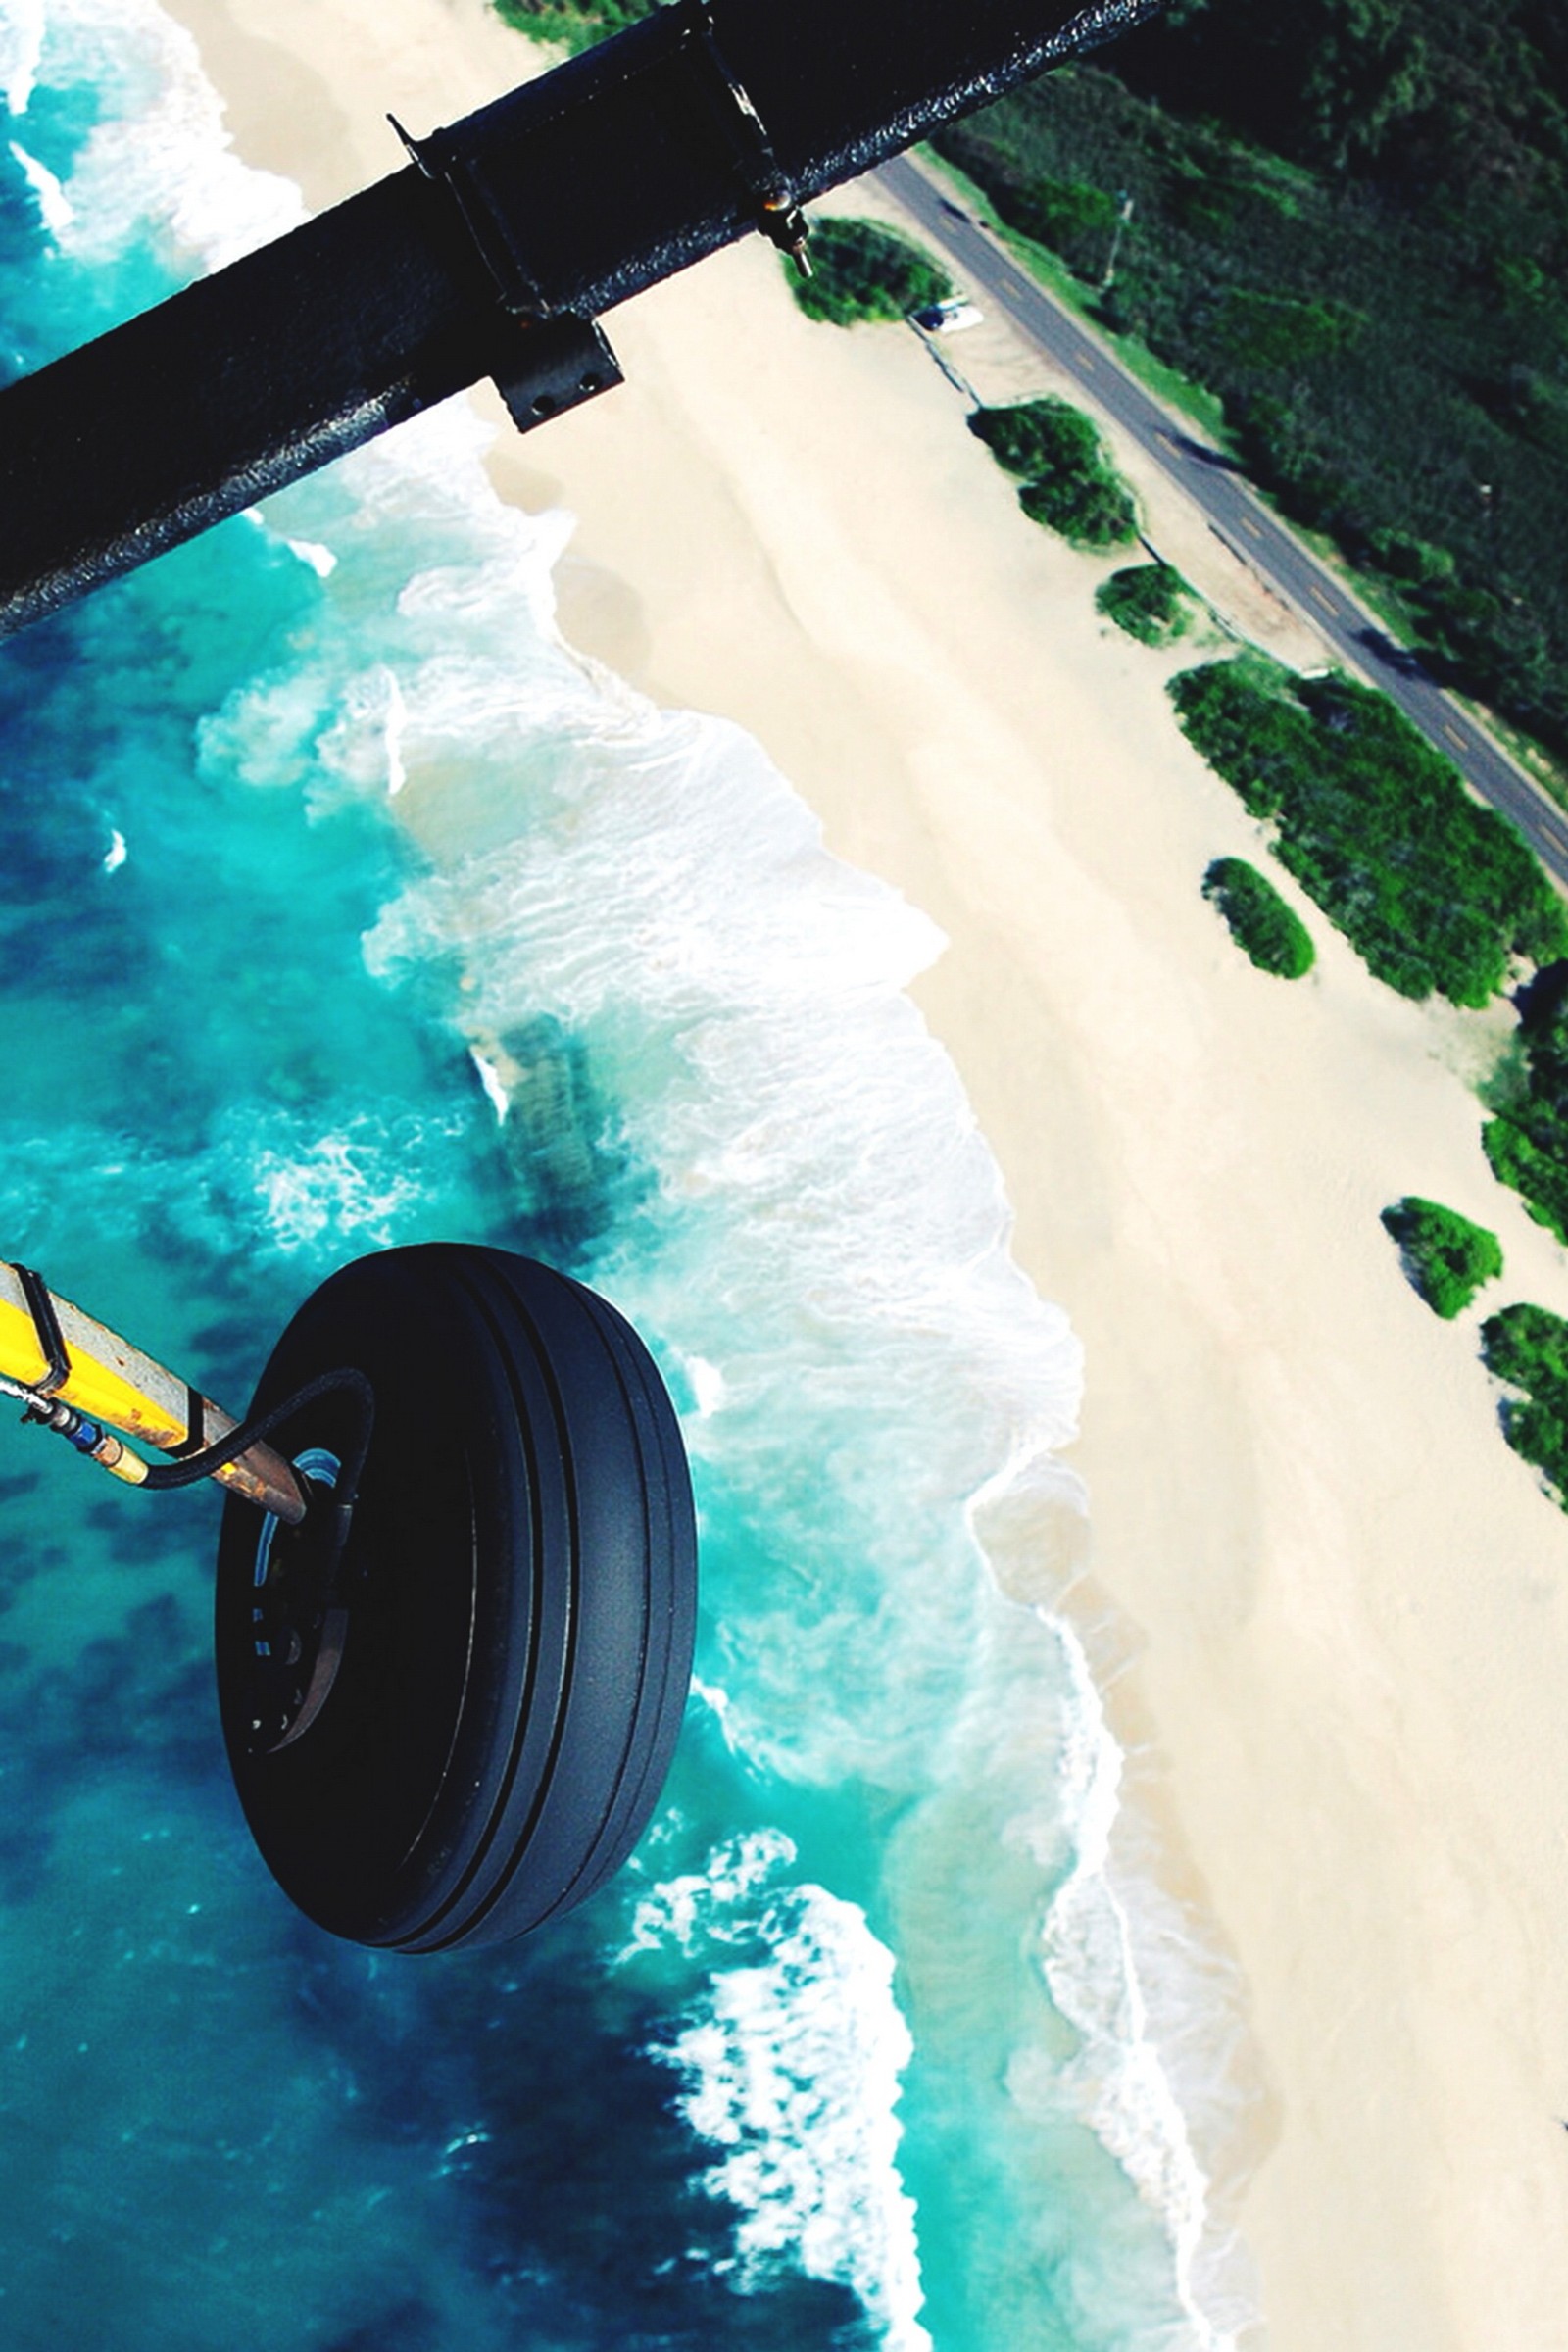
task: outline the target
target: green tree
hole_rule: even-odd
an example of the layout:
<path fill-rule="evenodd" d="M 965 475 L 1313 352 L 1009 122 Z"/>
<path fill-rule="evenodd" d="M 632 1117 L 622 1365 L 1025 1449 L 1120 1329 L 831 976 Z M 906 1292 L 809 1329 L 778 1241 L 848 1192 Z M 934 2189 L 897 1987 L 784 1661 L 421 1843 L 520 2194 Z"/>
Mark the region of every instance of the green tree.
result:
<path fill-rule="evenodd" d="M 1316 957 L 1309 933 L 1267 878 L 1244 859 L 1230 856 L 1212 860 L 1203 877 L 1203 895 L 1222 915 L 1236 940 L 1256 967 L 1288 979 L 1303 976 Z"/>
<path fill-rule="evenodd" d="M 1469 1304 L 1480 1287 L 1501 1275 L 1503 1263 L 1501 1246 L 1494 1233 L 1438 1202 L 1416 1196 L 1407 1196 L 1381 1212 L 1381 1222 L 1398 1248 L 1405 1278 L 1439 1316 L 1450 1320 Z"/>
<path fill-rule="evenodd" d="M 498 14 L 506 22 L 531 38 L 564 43 L 575 53 L 650 15 L 658 0 L 492 0 Z"/>
<path fill-rule="evenodd" d="M 1136 535 L 1137 516 L 1131 494 L 1112 468 L 1092 420 L 1066 402 L 1049 397 L 1002 407 L 977 409 L 969 416 L 970 429 L 985 442 L 1004 470 L 1023 478 L 1018 500 L 1029 517 L 1058 532 L 1075 545 L 1095 549 L 1122 544 Z"/>
<path fill-rule="evenodd" d="M 809 247 L 813 274 L 804 279 L 786 263 L 791 287 L 802 310 L 812 319 L 847 326 L 859 322 L 892 321 L 951 296 L 952 284 L 944 270 L 908 239 L 873 221 L 858 218 L 824 217 L 812 220 Z"/>
<path fill-rule="evenodd" d="M 1460 1005 L 1482 1005 L 1504 984 L 1515 957 L 1543 965 L 1568 951 L 1568 920 L 1544 871 L 1511 823 L 1472 801 L 1451 763 L 1435 752 L 1386 697 L 1344 678 L 1298 679 L 1254 657 L 1184 671 L 1169 684 L 1182 726 L 1202 757 L 1234 786 L 1251 814 L 1275 824 L 1275 854 L 1380 977 L 1412 999 L 1439 992 Z"/>
<path fill-rule="evenodd" d="M 1534 1303 L 1519 1302 L 1490 1317 L 1482 1328 L 1482 1358 L 1494 1377 L 1524 1394 L 1503 1401 L 1499 1415 L 1506 1441 L 1525 1459 L 1544 1472 L 1560 1505 L 1568 1510 L 1568 1322 Z"/>
<path fill-rule="evenodd" d="M 1497 1113 L 1484 1127 L 1483 1144 L 1494 1174 L 1521 1195 L 1532 1217 L 1568 1243 L 1568 966 L 1544 974 L 1522 1004 L 1519 1035 L 1520 1060 L 1512 1081 L 1494 1102 Z"/>
<path fill-rule="evenodd" d="M 1097 608 L 1124 631 L 1144 643 L 1157 647 L 1170 644 L 1186 632 L 1191 620 L 1191 592 L 1179 572 L 1167 563 L 1159 562 L 1122 567 L 1101 584 L 1096 593 Z"/>

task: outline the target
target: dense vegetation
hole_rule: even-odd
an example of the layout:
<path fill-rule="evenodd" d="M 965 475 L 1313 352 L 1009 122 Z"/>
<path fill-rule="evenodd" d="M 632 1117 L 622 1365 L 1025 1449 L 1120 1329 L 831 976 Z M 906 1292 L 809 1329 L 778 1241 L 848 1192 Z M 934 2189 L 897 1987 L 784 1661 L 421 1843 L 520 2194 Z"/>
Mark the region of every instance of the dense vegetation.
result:
<path fill-rule="evenodd" d="M 1568 1508 L 1568 1322 L 1537 1305 L 1519 1302 L 1487 1319 L 1482 1332 L 1483 1358 L 1489 1370 L 1500 1380 L 1525 1393 L 1523 1398 L 1506 1400 L 1501 1409 L 1501 1423 L 1508 1442 L 1525 1459 L 1544 1472 L 1563 1507 Z"/>
<path fill-rule="evenodd" d="M 1255 965 L 1272 974 L 1289 978 L 1300 977 L 1313 965 L 1315 951 L 1308 931 L 1266 877 L 1243 858 L 1228 857 L 1212 860 L 1204 875 L 1203 894 L 1223 916 L 1235 939 Z"/>
<path fill-rule="evenodd" d="M 1468 1305 L 1481 1286 L 1502 1274 L 1503 1264 L 1501 1247 L 1495 1234 L 1438 1202 L 1408 1195 L 1382 1211 L 1381 1222 L 1398 1248 L 1405 1277 L 1421 1298 L 1440 1316 L 1450 1320 Z"/>
<path fill-rule="evenodd" d="M 657 0 L 491 0 L 503 20 L 530 37 L 563 43 L 575 52 L 621 30 L 651 13 Z"/>
<path fill-rule="evenodd" d="M 1568 970 L 1558 967 L 1544 976 L 1521 1000 L 1519 1054 L 1491 1091 L 1492 1107 L 1499 1114 L 1488 1121 L 1482 1140 L 1496 1176 L 1521 1193 L 1532 1215 L 1568 1243 Z"/>
<path fill-rule="evenodd" d="M 1452 764 L 1436 753 L 1383 695 L 1340 677 L 1298 679 L 1252 657 L 1183 671 L 1170 686 L 1182 726 L 1203 758 L 1237 790 L 1250 813 L 1275 824 L 1277 856 L 1378 975 L 1400 993 L 1419 1000 L 1436 991 L 1461 1005 L 1481 1005 L 1502 985 L 1516 956 L 1542 965 L 1568 948 L 1568 921 L 1541 866 L 1509 822 L 1470 800 Z"/>
<path fill-rule="evenodd" d="M 1101 584 L 1095 597 L 1098 609 L 1126 632 L 1146 644 L 1158 647 L 1168 645 L 1186 632 L 1191 620 L 1190 593 L 1179 572 L 1167 563 L 1159 561 L 1121 568 Z"/>
<path fill-rule="evenodd" d="M 1137 517 L 1131 495 L 1110 465 L 1096 427 L 1084 414 L 1057 398 L 1046 397 L 1004 407 L 977 409 L 969 417 L 970 428 L 985 442 L 1003 468 L 1020 479 L 1019 501 L 1026 514 L 1083 548 L 1100 548 L 1121 544 L 1136 535 Z"/>
<path fill-rule="evenodd" d="M 945 132 L 939 142 L 1019 230 L 1054 251 L 1090 289 L 1102 290 L 1119 225 L 1114 283 L 1102 296 L 1104 316 L 1221 397 L 1241 456 L 1293 514 L 1334 534 L 1353 561 L 1381 574 L 1385 595 L 1435 665 L 1498 706 L 1561 754 L 1568 752 L 1568 11 L 1559 0 L 1295 0 L 1287 9 L 1246 0 L 1182 0 L 1163 18 Z"/>
<path fill-rule="evenodd" d="M 785 266 L 797 302 L 809 318 L 846 327 L 860 321 L 895 320 L 952 295 L 952 282 L 938 265 L 910 240 L 867 219 L 821 217 L 811 221 L 809 244 L 812 276 L 803 279 L 791 262 Z"/>

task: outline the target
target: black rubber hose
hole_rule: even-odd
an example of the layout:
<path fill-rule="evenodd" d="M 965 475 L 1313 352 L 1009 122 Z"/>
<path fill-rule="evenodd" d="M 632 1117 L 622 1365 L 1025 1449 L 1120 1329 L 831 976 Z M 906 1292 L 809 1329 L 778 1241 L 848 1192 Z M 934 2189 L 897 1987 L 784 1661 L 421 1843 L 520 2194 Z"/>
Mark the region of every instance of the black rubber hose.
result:
<path fill-rule="evenodd" d="M 142 1487 L 166 1491 L 193 1484 L 226 1466 L 321 1395 L 340 1390 L 356 1391 L 362 1407 L 359 1430 L 353 1450 L 344 1462 L 339 1484 L 333 1491 L 334 1506 L 345 1518 L 352 1509 L 373 1430 L 375 1394 L 367 1376 L 353 1367 L 341 1367 L 316 1377 L 274 1408 L 240 1425 L 215 1444 L 178 1461 L 150 1466 Z"/>

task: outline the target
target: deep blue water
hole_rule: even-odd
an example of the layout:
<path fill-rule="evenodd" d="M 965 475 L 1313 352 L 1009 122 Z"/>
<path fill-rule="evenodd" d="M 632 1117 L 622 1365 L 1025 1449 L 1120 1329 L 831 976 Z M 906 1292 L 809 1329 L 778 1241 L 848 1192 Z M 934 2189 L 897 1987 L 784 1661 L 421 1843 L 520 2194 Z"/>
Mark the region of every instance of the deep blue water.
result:
<path fill-rule="evenodd" d="M 705 1596 L 696 1691 L 666 1800 L 630 1869 L 579 1915 L 502 1954 L 400 1962 L 337 1945 L 291 1913 L 256 1860 L 227 1784 L 208 1668 L 213 1498 L 125 1494 L 36 1436 L 0 1425 L 0 2341 L 168 2352 L 755 2347 L 1115 2352 L 1210 2344 L 1176 2249 L 1200 2182 L 1152 2048 L 1129 1905 L 1100 1871 L 1116 1763 L 1071 1642 L 1001 1592 L 977 1534 L 1044 1557 L 1078 1526 L 1080 1497 L 1053 1452 L 1070 1435 L 1080 1365 L 1067 1326 L 1009 1267 L 1000 1185 L 954 1075 L 900 990 L 939 946 L 922 917 L 823 856 L 808 816 L 752 745 L 720 724 L 659 713 L 571 659 L 550 624 L 551 517 L 536 526 L 488 498 L 470 423 L 437 416 L 0 649 L 0 1248 L 236 1408 L 298 1299 L 347 1256 L 439 1236 L 520 1248 L 601 1285 L 639 1321 L 685 1410 L 702 1520 Z M 0 369 L 28 368 L 181 281 L 268 208 L 192 107 L 189 54 L 145 0 L 0 0 Z"/>

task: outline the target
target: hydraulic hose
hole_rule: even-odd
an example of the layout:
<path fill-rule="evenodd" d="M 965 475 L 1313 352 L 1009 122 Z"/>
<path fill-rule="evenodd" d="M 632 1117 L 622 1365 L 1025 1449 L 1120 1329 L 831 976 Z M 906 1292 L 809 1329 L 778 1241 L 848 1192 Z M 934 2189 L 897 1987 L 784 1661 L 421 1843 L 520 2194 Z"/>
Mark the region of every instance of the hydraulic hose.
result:
<path fill-rule="evenodd" d="M 136 1485 L 184 1483 L 146 1463 L 97 1425 L 107 1425 L 181 1458 L 169 1466 L 177 1472 L 211 1446 L 223 1455 L 207 1471 L 196 1469 L 292 1525 L 304 1516 L 305 1498 L 292 1466 L 258 1434 L 241 1432 L 233 1417 L 156 1361 L 55 1293 L 30 1269 L 0 1261 L 0 1387 L 26 1402 L 34 1417 L 59 1429 L 109 1472 Z M 67 1426 L 67 1416 L 83 1424 L 77 1431 Z M 244 1442 L 231 1449 L 228 1441 L 237 1435 Z"/>

